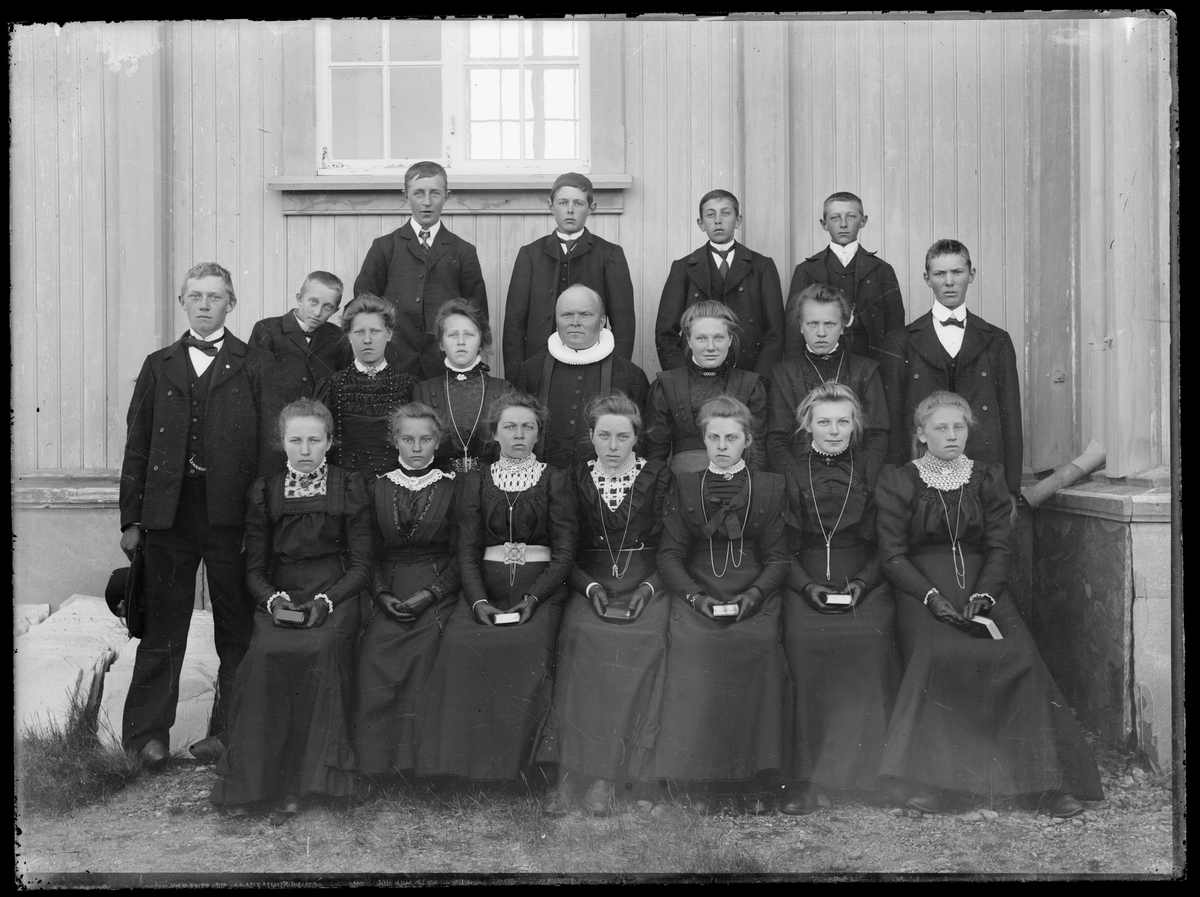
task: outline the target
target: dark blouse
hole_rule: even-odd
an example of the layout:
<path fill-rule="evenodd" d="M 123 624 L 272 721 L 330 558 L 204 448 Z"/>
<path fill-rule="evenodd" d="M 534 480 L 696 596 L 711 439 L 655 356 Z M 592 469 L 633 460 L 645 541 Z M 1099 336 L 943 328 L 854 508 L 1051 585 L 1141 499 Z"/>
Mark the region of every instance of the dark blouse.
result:
<path fill-rule="evenodd" d="M 825 356 L 818 356 L 805 349 L 802 357 L 780 363 L 772 371 L 768 399 L 766 447 L 772 470 L 780 473 L 799 464 L 811 443 L 807 432 L 797 432 L 796 410 L 811 390 L 830 379 L 851 387 L 860 402 L 864 417 L 863 449 L 868 483 L 874 485 L 886 453 L 890 420 L 881 378 L 877 363 L 839 348 Z"/>
<path fill-rule="evenodd" d="M 964 550 L 985 555 L 984 565 L 971 591 L 998 597 L 1005 588 L 1010 555 L 1011 505 L 1003 468 L 998 465 L 975 465 L 969 480 L 961 490 L 940 491 L 925 484 L 912 461 L 900 467 L 886 466 L 881 473 L 876 492 L 878 543 L 885 576 L 901 590 L 921 598 L 934 586 L 909 560 L 910 554 L 931 550 L 951 551 L 951 533 L 956 532 Z"/>
<path fill-rule="evenodd" d="M 247 585 L 255 602 L 261 604 L 277 591 L 270 579 L 276 565 L 313 560 L 328 556 L 341 556 L 345 565 L 345 572 L 338 582 L 324 591 L 335 605 L 365 589 L 371 581 L 372 538 L 367 488 L 364 478 L 356 472 L 345 472 L 331 465 L 328 470 L 327 495 L 293 499 L 283 498 L 283 485 L 286 474 L 278 474 L 268 480 L 258 479 L 250 488 L 245 533 Z"/>
<path fill-rule="evenodd" d="M 580 550 L 588 549 L 618 551 L 622 544 L 627 548 L 641 546 L 652 553 L 657 550 L 663 519 L 663 508 L 672 479 L 670 471 L 663 459 L 648 460 L 615 512 L 601 498 L 591 475 L 591 467 L 587 464 L 581 465 L 576 476 L 576 490 L 579 512 L 578 546 Z M 575 565 L 570 576 L 570 587 L 583 594 L 594 578 Z M 657 572 L 649 581 L 657 592 L 661 587 Z"/>
<path fill-rule="evenodd" d="M 793 553 L 806 549 L 825 549 L 825 536 L 831 536 L 830 547 L 834 549 L 866 545 L 868 558 L 866 564 L 853 578 L 862 579 L 869 591 L 880 583 L 881 573 L 876 549 L 876 513 L 861 451 L 847 450 L 831 458 L 811 449 L 803 454 L 796 467 L 788 469 L 786 476 Z M 808 570 L 796 564 L 789 578 L 789 584 L 798 591 L 809 582 L 823 582 L 823 570 Z"/>
<path fill-rule="evenodd" d="M 460 585 L 460 569 L 457 554 L 457 527 L 454 511 L 458 476 L 453 480 L 445 478 L 419 491 L 412 491 L 382 476 L 369 482 L 369 487 L 376 525 L 374 593 L 391 592 L 392 582 L 386 575 L 390 562 L 400 563 L 445 556 L 445 567 L 433 582 L 425 585 L 414 583 L 412 588 L 428 588 L 440 597 L 455 591 Z"/>
<path fill-rule="evenodd" d="M 448 471 L 457 459 L 460 469 L 465 447 L 467 456 L 480 462 L 495 460 L 498 456 L 498 446 L 490 436 L 486 422 L 491 405 L 501 395 L 511 390 L 513 386 L 506 380 L 490 376 L 486 365 L 481 363 L 461 381 L 448 368 L 444 375 L 419 382 L 414 389 L 413 400 L 429 405 L 437 412 L 447 426 L 435 456 L 435 465 Z"/>
<path fill-rule="evenodd" d="M 547 466 L 536 484 L 520 493 L 507 493 L 494 485 L 490 463 L 465 475 L 457 507 L 459 530 L 459 556 L 464 597 L 468 604 L 487 598 L 481 567 L 484 549 L 510 541 L 550 547 L 551 561 L 528 592 L 540 600 L 549 596 L 566 581 L 574 561 L 578 524 L 574 494 L 568 475 L 559 469 Z"/>
<path fill-rule="evenodd" d="M 380 474 L 396 468 L 397 452 L 392 444 L 390 428 L 390 415 L 399 407 L 411 401 L 416 378 L 393 363 L 372 378 L 360 372 L 353 364 L 349 367 L 337 372 L 322 382 L 315 397 L 327 405 L 334 418 L 334 444 L 330 452 L 330 461 L 346 469 L 372 474 Z"/>
<path fill-rule="evenodd" d="M 727 542 L 744 538 L 747 547 L 754 546 L 760 572 L 753 583 L 766 597 L 776 591 L 786 576 L 789 564 L 784 523 L 786 504 L 784 481 L 781 476 L 762 472 L 739 473 L 730 480 L 701 471 L 682 474 L 676 478 L 664 510 L 664 522 L 657 559 L 660 571 L 670 588 L 681 596 L 702 591 L 686 567 L 693 547 L 711 542 L 724 548 Z"/>

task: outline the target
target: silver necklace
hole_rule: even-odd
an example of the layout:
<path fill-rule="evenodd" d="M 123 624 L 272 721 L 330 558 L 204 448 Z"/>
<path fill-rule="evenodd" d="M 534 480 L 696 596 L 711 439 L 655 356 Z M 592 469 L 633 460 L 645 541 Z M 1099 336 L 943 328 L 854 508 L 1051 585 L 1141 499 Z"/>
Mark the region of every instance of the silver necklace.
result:
<path fill-rule="evenodd" d="M 965 590 L 966 584 L 966 578 L 965 561 L 959 540 L 961 521 L 960 517 L 964 486 L 959 486 L 960 496 L 958 506 L 956 510 L 956 517 L 954 530 L 951 534 L 952 557 L 956 579 L 959 588 Z M 943 507 L 948 527 L 949 523 L 948 509 L 945 503 L 941 490 L 935 490 Z"/>
<path fill-rule="evenodd" d="M 745 514 L 742 524 L 742 535 L 738 539 L 739 547 L 737 560 L 733 560 L 733 539 L 727 542 L 723 569 L 718 573 L 715 568 L 715 557 L 713 553 L 713 538 L 709 536 L 710 565 L 714 575 L 719 578 L 723 577 L 731 562 L 736 569 L 740 567 L 744 559 L 744 551 L 745 531 L 752 505 L 753 478 L 748 473 L 747 478 L 748 495 Z M 701 489 L 701 508 L 706 526 L 709 520 L 705 506 L 705 487 L 708 470 L 702 474 Z"/>
<path fill-rule="evenodd" d="M 449 390 L 449 371 L 446 372 L 444 385 L 447 408 L 451 421 L 454 436 L 462 442 L 463 454 L 463 472 L 469 472 L 475 467 L 469 456 L 469 448 L 474 436 L 480 420 L 486 397 L 486 376 L 481 369 L 480 373 L 481 383 L 481 393 L 480 404 L 474 423 L 466 440 L 462 440 L 461 434 L 454 417 L 453 408 Z M 459 373 L 459 379 L 466 380 L 465 374 Z"/>
<path fill-rule="evenodd" d="M 836 532 L 848 503 L 853 481 L 854 463 L 852 451 L 850 457 L 850 477 L 842 507 L 836 522 L 827 535 L 823 525 L 814 487 L 811 462 L 812 454 L 808 455 L 808 470 L 810 485 L 810 493 L 819 528 L 825 543 L 826 553 L 826 582 L 831 582 L 831 540 Z"/>

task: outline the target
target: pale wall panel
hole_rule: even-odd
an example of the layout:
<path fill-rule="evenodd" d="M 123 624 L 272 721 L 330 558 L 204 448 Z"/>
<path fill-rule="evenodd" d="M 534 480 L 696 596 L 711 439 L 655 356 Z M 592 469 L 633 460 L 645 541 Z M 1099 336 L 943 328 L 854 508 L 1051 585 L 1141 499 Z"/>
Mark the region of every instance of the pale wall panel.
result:
<path fill-rule="evenodd" d="M 35 188 L 36 126 L 34 114 L 34 29 L 16 27 L 12 32 L 9 69 L 10 161 L 9 199 L 12 228 L 10 236 L 11 321 L 12 433 L 12 462 L 14 469 L 31 469 L 37 466 L 37 399 L 36 395 L 38 344 L 37 339 L 37 242 L 33 219 L 37 209 L 37 193 Z"/>

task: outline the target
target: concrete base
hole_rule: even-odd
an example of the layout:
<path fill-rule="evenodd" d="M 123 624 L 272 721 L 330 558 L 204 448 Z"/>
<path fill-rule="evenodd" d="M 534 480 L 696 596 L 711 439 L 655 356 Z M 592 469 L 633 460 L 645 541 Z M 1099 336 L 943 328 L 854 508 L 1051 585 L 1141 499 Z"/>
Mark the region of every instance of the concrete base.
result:
<path fill-rule="evenodd" d="M 102 595 L 112 570 L 129 564 L 119 547 L 119 511 L 106 509 L 31 508 L 17 505 L 14 510 L 13 527 L 14 598 L 17 604 L 49 603 L 51 611 L 56 610 L 64 598 L 73 594 Z"/>

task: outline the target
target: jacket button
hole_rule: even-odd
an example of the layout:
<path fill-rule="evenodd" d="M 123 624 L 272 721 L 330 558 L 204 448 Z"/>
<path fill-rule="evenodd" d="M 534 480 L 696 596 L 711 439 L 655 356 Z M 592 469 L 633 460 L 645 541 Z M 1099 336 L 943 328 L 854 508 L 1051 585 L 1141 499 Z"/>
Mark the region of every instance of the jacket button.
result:
<path fill-rule="evenodd" d="M 744 287 L 739 287 L 739 292 L 740 292 L 744 291 Z"/>
<path fill-rule="evenodd" d="M 172 390 L 168 390 L 166 394 L 169 396 L 173 395 L 173 391 Z"/>
<path fill-rule="evenodd" d="M 693 295 L 694 298 L 698 298 L 700 294 L 697 292 L 696 291 Z"/>
<path fill-rule="evenodd" d="M 307 377 L 302 377 L 302 382 L 307 382 Z"/>
<path fill-rule="evenodd" d="M 871 280 L 867 279 L 863 281 L 866 284 L 870 284 Z"/>
<path fill-rule="evenodd" d="M 919 379 L 919 373 L 914 373 L 913 378 L 915 379 Z"/>
<path fill-rule="evenodd" d="M 419 279 L 423 278 L 423 272 L 421 272 L 417 274 L 418 278 Z"/>
<path fill-rule="evenodd" d="M 984 371 L 980 373 L 982 377 L 986 377 L 988 372 Z"/>
<path fill-rule="evenodd" d="M 989 406 L 983 405 L 982 408 L 983 411 L 987 411 Z"/>
<path fill-rule="evenodd" d="M 159 470 L 159 466 L 158 465 L 154 465 L 152 469 L 156 471 Z"/>
<path fill-rule="evenodd" d="M 161 427 L 160 428 L 159 432 L 161 433 L 165 432 L 165 428 Z"/>

